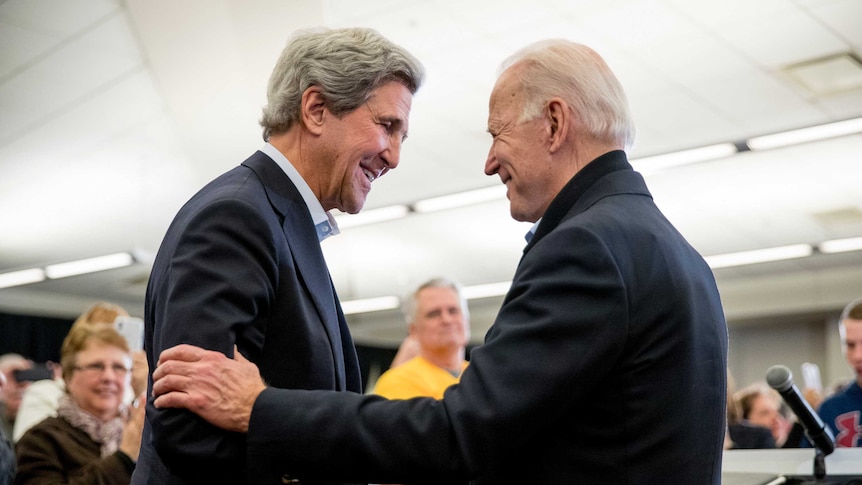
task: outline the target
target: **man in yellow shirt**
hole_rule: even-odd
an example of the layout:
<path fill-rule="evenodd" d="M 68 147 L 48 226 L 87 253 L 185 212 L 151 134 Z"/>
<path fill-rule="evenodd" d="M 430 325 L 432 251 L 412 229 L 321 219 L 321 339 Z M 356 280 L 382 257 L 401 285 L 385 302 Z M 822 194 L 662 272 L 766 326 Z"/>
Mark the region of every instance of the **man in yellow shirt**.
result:
<path fill-rule="evenodd" d="M 460 287 L 456 282 L 442 278 L 435 278 L 423 284 L 404 301 L 403 311 L 408 324 L 409 337 L 418 343 L 418 355 L 398 366 L 391 368 L 381 375 L 374 388 L 374 393 L 392 399 L 408 399 L 413 397 L 426 396 L 442 399 L 445 390 L 450 386 L 459 382 L 461 374 L 468 364 L 465 358 L 465 350 L 470 336 L 469 313 L 466 301 L 461 294 Z"/>

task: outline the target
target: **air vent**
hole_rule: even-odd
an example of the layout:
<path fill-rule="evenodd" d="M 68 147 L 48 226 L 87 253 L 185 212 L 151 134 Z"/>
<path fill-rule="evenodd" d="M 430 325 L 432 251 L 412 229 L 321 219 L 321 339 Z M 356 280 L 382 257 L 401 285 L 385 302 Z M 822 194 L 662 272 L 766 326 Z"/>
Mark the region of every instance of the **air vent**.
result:
<path fill-rule="evenodd" d="M 797 82 L 814 94 L 820 96 L 838 93 L 862 88 L 862 62 L 855 53 L 842 53 L 799 63 L 785 68 L 785 72 Z"/>
<path fill-rule="evenodd" d="M 812 216 L 817 222 L 825 227 L 833 229 L 845 228 L 853 226 L 862 227 L 862 210 L 855 207 L 847 207 L 829 211 L 821 212 L 812 214 Z"/>

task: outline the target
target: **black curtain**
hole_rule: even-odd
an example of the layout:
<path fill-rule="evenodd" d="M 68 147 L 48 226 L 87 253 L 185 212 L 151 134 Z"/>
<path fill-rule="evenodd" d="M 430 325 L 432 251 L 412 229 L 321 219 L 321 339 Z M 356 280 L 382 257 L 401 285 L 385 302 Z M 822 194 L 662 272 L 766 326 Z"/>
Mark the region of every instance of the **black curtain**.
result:
<path fill-rule="evenodd" d="M 62 342 L 71 327 L 73 320 L 69 319 L 30 316 L 0 313 L 0 355 L 7 353 L 17 353 L 36 362 L 44 362 L 48 361 L 59 362 Z M 398 348 L 386 348 L 367 345 L 357 344 L 356 349 L 361 369 L 363 385 L 368 385 L 372 370 L 377 374 L 387 370 Z"/>
<path fill-rule="evenodd" d="M 36 362 L 44 362 L 48 361 L 59 362 L 62 342 L 71 327 L 73 320 L 69 319 L 30 316 L 0 313 L 0 355 L 8 353 L 17 353 Z"/>

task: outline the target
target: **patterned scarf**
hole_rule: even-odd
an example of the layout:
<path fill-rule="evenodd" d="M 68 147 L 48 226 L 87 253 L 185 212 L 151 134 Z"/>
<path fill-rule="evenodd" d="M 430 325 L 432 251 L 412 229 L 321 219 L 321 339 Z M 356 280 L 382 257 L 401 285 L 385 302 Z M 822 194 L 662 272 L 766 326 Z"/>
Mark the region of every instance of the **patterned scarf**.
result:
<path fill-rule="evenodd" d="M 117 451 L 123 433 L 123 420 L 119 416 L 107 421 L 103 421 L 82 409 L 72 401 L 69 395 L 62 395 L 59 402 L 58 416 L 66 420 L 73 426 L 83 431 L 93 440 L 101 445 L 101 456 L 104 457 L 112 454 Z"/>

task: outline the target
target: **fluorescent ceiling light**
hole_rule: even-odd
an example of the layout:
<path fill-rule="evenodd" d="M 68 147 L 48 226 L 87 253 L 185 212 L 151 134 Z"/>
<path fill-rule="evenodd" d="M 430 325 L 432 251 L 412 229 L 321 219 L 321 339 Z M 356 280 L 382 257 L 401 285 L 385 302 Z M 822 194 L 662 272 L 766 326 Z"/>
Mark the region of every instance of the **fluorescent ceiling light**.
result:
<path fill-rule="evenodd" d="M 822 253 L 836 253 L 862 250 L 862 237 L 855 237 L 853 238 L 839 239 L 826 241 L 822 242 L 818 247 Z"/>
<path fill-rule="evenodd" d="M 425 213 L 439 211 L 469 205 L 501 199 L 506 196 L 506 186 L 501 184 L 491 187 L 426 199 L 417 202 L 412 206 L 416 212 Z"/>
<path fill-rule="evenodd" d="M 806 128 L 752 138 L 747 141 L 747 144 L 751 150 L 763 150 L 804 143 L 862 132 L 862 118 L 858 118 Z"/>
<path fill-rule="evenodd" d="M 345 315 L 393 309 L 400 307 L 400 299 L 395 296 L 386 296 L 382 297 L 348 301 L 341 302 L 341 307 Z"/>
<path fill-rule="evenodd" d="M 128 266 L 135 262 L 131 254 L 126 252 L 103 256 L 52 265 L 45 267 L 45 272 L 48 278 L 54 279 L 89 273 Z"/>
<path fill-rule="evenodd" d="M 737 152 L 736 146 L 732 143 L 724 143 L 714 145 L 637 159 L 631 161 L 632 166 L 643 174 L 655 172 L 664 169 L 677 166 L 729 157 Z"/>
<path fill-rule="evenodd" d="M 797 244 L 793 245 L 747 251 L 709 256 L 704 258 L 708 264 L 713 269 L 731 267 L 775 261 L 800 258 L 810 256 L 813 252 L 813 247 L 808 244 Z"/>
<path fill-rule="evenodd" d="M 409 208 L 405 205 L 395 205 L 374 209 L 364 210 L 357 214 L 349 214 L 339 215 L 335 217 L 339 229 L 364 225 L 387 221 L 405 217 L 409 212 Z"/>
<path fill-rule="evenodd" d="M 511 286 L 511 281 L 485 284 L 463 287 L 461 292 L 464 298 L 469 300 L 490 297 L 503 296 L 508 292 Z"/>
<path fill-rule="evenodd" d="M 45 280 L 45 274 L 43 270 L 38 268 L 29 269 L 23 270 L 0 274 L 0 288 L 5 288 L 39 282 Z"/>

